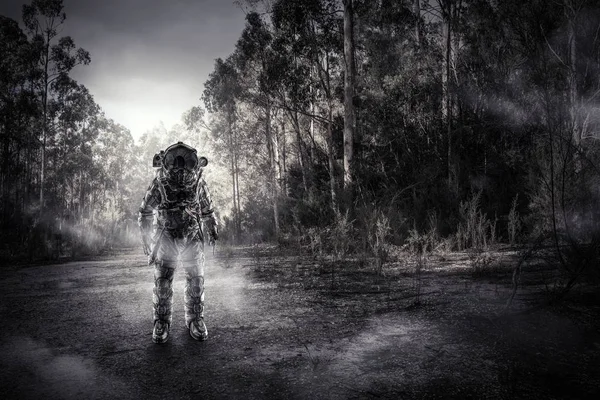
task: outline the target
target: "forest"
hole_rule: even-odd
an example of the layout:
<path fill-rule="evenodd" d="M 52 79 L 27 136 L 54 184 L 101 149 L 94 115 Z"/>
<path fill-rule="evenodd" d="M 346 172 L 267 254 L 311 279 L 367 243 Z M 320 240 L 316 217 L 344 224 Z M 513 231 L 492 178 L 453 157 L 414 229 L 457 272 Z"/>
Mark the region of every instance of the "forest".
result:
<path fill-rule="evenodd" d="M 127 62 L 117 50 L 97 56 L 80 46 L 85 39 L 67 36 L 71 6 L 74 23 L 92 21 L 82 17 L 82 7 L 109 34 L 103 20 L 118 16 L 136 32 L 110 30 L 125 55 L 140 35 L 162 31 L 146 21 L 158 18 L 170 32 L 184 23 L 177 13 L 195 14 L 199 6 L 214 22 L 192 15 L 177 36 L 183 42 L 203 22 L 228 27 L 230 11 L 219 1 L 84 1 L 26 0 L 20 20 L 0 15 L 0 317 L 9 329 L 0 338 L 0 391 L 6 399 L 597 399 L 600 391 L 600 3 L 597 0 L 227 0 L 244 18 L 228 47 L 209 63 L 210 72 L 193 64 L 198 82 L 184 82 L 197 99 L 184 106 L 178 123 L 158 124 L 142 133 L 111 116 L 84 72 L 97 62 L 111 65 L 99 74 L 112 95 L 131 91 L 108 73 Z M 162 259 L 144 253 L 137 218 L 144 195 L 155 176 L 154 155 L 181 140 L 209 159 L 201 174 L 210 189 L 220 234 L 215 247 L 204 248 L 204 254 L 180 252 L 174 271 L 165 266 Z M 208 341 L 197 342 L 187 321 L 191 292 L 209 329 Z M 173 310 L 169 342 L 153 342 L 157 309 Z M 189 55 L 189 46 L 170 39 L 154 43 L 154 60 L 169 46 L 180 46 L 171 54 Z M 214 38 L 197 34 L 199 49 Z M 195 262 L 203 271 L 189 278 Z M 166 95 L 164 107 L 176 102 Z"/>
<path fill-rule="evenodd" d="M 380 268 L 399 251 L 468 251 L 482 263 L 496 244 L 507 244 L 528 250 L 547 249 L 566 275 L 565 288 L 571 287 L 584 272 L 597 269 L 600 246 L 600 170 L 600 6 L 593 0 L 542 1 L 448 0 L 246 0 L 237 3 L 246 13 L 246 24 L 228 57 L 216 59 L 204 89 L 174 127 L 157 126 L 135 141 L 128 129 L 106 115 L 87 88 L 69 76 L 74 68 L 88 68 L 94 56 L 76 45 L 76 38 L 59 35 L 67 13 L 61 0 L 34 0 L 23 8 L 21 22 L 0 15 L 0 257 L 39 259 L 96 254 L 118 245 L 139 246 L 136 211 L 153 174 L 151 156 L 177 140 L 193 145 L 210 160 L 205 173 L 220 219 L 222 244 L 276 243 L 280 248 L 298 247 L 339 258 L 366 253 Z"/>

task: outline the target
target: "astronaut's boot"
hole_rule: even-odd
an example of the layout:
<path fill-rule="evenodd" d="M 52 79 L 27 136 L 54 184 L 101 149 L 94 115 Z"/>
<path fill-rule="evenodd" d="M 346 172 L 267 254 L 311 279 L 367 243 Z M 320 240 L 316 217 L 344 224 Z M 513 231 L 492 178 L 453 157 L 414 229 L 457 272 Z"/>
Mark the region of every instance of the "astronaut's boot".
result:
<path fill-rule="evenodd" d="M 204 305 L 204 277 L 198 274 L 198 268 L 194 266 L 185 269 L 186 277 L 186 284 L 184 296 L 185 306 L 185 320 L 191 337 L 196 340 L 202 341 L 207 339 L 208 333 L 203 317 Z"/>
<path fill-rule="evenodd" d="M 153 290 L 154 324 L 152 339 L 154 343 L 165 343 L 168 339 L 169 332 L 172 320 L 172 302 L 173 292 L 172 285 L 175 269 L 161 265 L 155 265 L 154 275 L 155 279 L 155 286 Z"/>

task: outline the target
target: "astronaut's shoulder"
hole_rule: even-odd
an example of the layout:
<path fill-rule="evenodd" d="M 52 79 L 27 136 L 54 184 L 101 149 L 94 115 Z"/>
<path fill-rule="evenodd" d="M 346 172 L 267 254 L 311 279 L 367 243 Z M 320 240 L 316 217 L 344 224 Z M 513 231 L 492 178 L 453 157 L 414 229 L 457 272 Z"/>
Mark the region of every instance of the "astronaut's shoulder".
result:
<path fill-rule="evenodd" d="M 160 169 L 156 171 L 155 176 L 153 180 L 153 183 L 159 185 L 157 184 L 162 184 L 166 182 L 168 178 L 168 177 L 164 170 L 162 169 Z"/>

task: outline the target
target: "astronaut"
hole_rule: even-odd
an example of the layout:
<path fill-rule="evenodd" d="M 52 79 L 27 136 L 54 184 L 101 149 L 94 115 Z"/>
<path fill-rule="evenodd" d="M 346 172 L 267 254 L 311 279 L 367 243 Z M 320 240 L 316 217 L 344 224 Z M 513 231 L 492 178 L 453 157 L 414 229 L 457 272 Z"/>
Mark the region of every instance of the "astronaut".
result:
<path fill-rule="evenodd" d="M 152 340 L 156 343 L 165 343 L 168 339 L 172 318 L 173 279 L 176 266 L 180 261 L 185 272 L 186 282 L 184 295 L 185 319 L 186 326 L 192 338 L 202 341 L 207 339 L 208 333 L 204 320 L 204 228 L 212 245 L 218 238 L 218 227 L 207 185 L 202 176 L 203 167 L 207 165 L 207 159 L 203 157 L 198 158 L 196 150 L 181 142 L 177 142 L 155 156 L 152 165 L 157 168 L 155 177 L 145 195 L 140 208 L 138 220 L 141 232 L 144 251 L 148 256 L 149 264 L 154 266 L 153 312 L 154 322 Z"/>

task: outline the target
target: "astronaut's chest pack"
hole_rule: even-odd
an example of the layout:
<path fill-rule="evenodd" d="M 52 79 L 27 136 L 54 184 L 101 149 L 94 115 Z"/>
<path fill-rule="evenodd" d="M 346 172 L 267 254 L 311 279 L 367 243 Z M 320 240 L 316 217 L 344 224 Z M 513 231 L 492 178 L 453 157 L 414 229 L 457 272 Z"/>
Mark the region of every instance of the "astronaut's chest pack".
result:
<path fill-rule="evenodd" d="M 161 183 L 162 189 L 162 193 L 164 197 L 163 202 L 165 206 L 173 207 L 176 206 L 188 206 L 194 204 L 196 201 L 196 184 L 191 185 L 187 186 L 169 182 L 165 181 Z"/>

